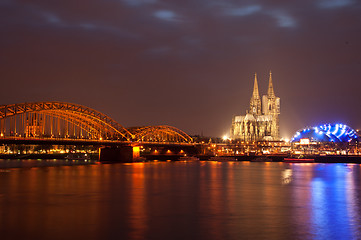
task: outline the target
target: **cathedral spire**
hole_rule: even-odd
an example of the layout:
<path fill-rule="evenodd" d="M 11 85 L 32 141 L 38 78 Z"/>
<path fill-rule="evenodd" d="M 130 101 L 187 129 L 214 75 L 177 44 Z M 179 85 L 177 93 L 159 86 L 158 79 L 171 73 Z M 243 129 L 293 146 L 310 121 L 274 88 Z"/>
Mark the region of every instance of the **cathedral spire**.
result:
<path fill-rule="evenodd" d="M 261 102 L 259 94 L 257 78 L 257 73 L 255 73 L 254 85 L 253 92 L 250 102 L 250 113 L 255 114 L 261 114 Z"/>
<path fill-rule="evenodd" d="M 257 73 L 255 73 L 254 86 L 252 97 L 253 100 L 258 99 L 260 98 L 259 94 L 258 85 L 257 77 Z"/>
<path fill-rule="evenodd" d="M 274 90 L 273 87 L 272 77 L 272 73 L 270 70 L 269 81 L 269 85 L 267 94 L 269 98 L 274 98 L 275 96 Z"/>

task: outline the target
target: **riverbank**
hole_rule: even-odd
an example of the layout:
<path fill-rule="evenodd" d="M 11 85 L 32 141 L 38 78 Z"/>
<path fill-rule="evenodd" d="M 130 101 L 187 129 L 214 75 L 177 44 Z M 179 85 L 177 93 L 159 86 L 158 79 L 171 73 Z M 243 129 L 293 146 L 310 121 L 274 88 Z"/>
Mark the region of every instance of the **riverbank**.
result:
<path fill-rule="evenodd" d="M 221 161 L 240 161 L 263 162 L 283 162 L 284 158 L 288 158 L 291 156 L 283 154 L 284 155 L 250 155 L 226 156 L 216 157 L 209 155 L 199 155 L 195 156 L 200 159 L 198 160 L 205 161 L 217 161 L 217 157 Z M 354 163 L 361 164 L 361 155 L 329 155 L 325 156 L 315 155 L 307 155 L 307 159 L 314 159 L 316 163 Z M 68 154 L 62 153 L 64 154 L 57 154 L 0 154 L 0 159 L 58 159 L 65 159 Z M 147 161 L 157 160 L 162 161 L 170 160 L 173 161 L 178 161 L 181 156 L 177 155 L 147 155 L 142 157 Z M 91 160 L 95 161 L 99 160 L 99 154 L 89 154 Z"/>
<path fill-rule="evenodd" d="M 316 155 L 308 155 L 303 157 L 310 159 L 314 159 L 315 163 L 354 163 L 361 164 L 361 155 L 328 155 L 324 156 Z M 283 162 L 283 159 L 291 157 L 288 155 L 261 155 L 259 156 L 237 156 L 233 157 L 236 158 L 238 162 L 239 161 L 248 161 L 261 162 L 259 161 L 268 162 Z"/>
<path fill-rule="evenodd" d="M 66 157 L 70 154 L 66 153 L 54 153 L 52 154 L 0 154 L 0 159 L 66 159 Z M 98 160 L 99 156 L 98 154 L 89 154 L 91 160 Z"/>

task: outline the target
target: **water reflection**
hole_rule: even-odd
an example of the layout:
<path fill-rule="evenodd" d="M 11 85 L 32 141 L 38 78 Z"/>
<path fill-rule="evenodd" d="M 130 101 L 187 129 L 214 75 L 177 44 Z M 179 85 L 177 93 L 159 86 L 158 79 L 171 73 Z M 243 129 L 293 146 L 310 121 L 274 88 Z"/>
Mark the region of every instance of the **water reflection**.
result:
<path fill-rule="evenodd" d="M 74 160 L 54 159 L 0 159 L 0 169 L 9 168 L 25 168 L 40 167 L 61 166 L 65 166 L 84 165 L 88 165 L 95 164 L 95 160 Z"/>
<path fill-rule="evenodd" d="M 130 237 L 133 239 L 142 239 L 145 234 L 147 223 L 146 205 L 145 202 L 146 201 L 145 184 L 144 163 L 134 163 L 130 166 L 132 166 L 132 176 L 130 198 L 131 198 L 130 213 L 130 217 L 129 219 L 132 230 L 130 233 Z"/>
<path fill-rule="evenodd" d="M 287 184 L 291 183 L 292 179 L 292 170 L 293 169 L 287 168 L 283 170 L 282 173 L 282 182 L 283 184 Z"/>
<path fill-rule="evenodd" d="M 1 239 L 148 239 L 360 239 L 360 166 L 339 164 L 301 164 L 230 162 L 150 162 L 129 164 L 104 164 L 80 166 L 38 167 L 33 168 L 3 169 L 0 173 L 0 225 Z"/>
<path fill-rule="evenodd" d="M 332 168 L 328 167 L 321 170 L 323 171 L 315 171 L 315 175 L 311 183 L 312 202 L 311 203 L 313 229 L 312 231 L 316 239 L 356 239 L 360 236 L 359 229 L 359 215 L 354 213 L 359 213 L 358 208 L 359 203 L 355 197 L 355 185 L 354 178 L 350 177 L 352 173 L 347 165 L 339 164 L 335 164 Z"/>

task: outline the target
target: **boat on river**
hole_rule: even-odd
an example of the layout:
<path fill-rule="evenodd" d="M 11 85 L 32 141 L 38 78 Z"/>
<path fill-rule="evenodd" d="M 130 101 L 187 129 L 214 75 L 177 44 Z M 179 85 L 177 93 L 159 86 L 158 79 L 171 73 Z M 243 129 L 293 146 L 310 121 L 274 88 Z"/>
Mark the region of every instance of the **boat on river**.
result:
<path fill-rule="evenodd" d="M 310 158 L 284 158 L 283 162 L 290 163 L 314 163 L 315 161 L 314 159 Z"/>

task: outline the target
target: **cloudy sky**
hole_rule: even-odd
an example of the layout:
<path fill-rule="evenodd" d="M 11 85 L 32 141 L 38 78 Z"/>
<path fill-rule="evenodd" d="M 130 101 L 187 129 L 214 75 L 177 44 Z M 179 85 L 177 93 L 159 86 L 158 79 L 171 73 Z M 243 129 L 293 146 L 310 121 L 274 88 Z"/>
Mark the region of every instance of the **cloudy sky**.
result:
<path fill-rule="evenodd" d="M 190 134 L 203 134 L 209 136 L 222 136 L 229 132 L 232 116 L 244 114 L 248 108 L 253 86 L 253 75 L 257 71 L 261 95 L 267 92 L 268 74 L 272 69 L 275 94 L 281 98 L 281 136 L 291 137 L 295 131 L 308 125 L 343 122 L 354 128 L 361 128 L 361 3 L 357 0 L 304 0 L 300 1 L 280 0 L 253 0 L 249 1 L 215 0 L 38 0 L 27 1 L 0 0 L 0 73 L 1 85 L 0 104 L 7 104 L 38 101 L 61 101 L 82 104 L 105 113 L 126 127 L 134 126 L 168 124 L 179 128 Z"/>

